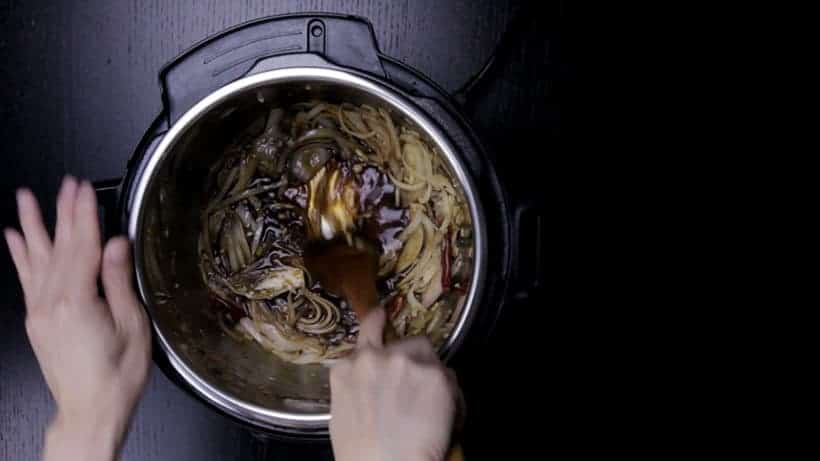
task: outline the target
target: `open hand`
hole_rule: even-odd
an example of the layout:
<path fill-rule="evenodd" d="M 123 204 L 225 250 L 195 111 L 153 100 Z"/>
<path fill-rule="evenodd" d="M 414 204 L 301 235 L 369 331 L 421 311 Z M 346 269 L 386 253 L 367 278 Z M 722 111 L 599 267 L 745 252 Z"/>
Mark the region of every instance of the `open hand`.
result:
<path fill-rule="evenodd" d="M 145 385 L 150 363 L 150 331 L 147 317 L 134 292 L 129 244 L 124 237 L 113 238 L 101 251 L 96 195 L 90 183 L 67 177 L 63 182 L 57 201 L 57 222 L 53 243 L 47 232 L 36 200 L 30 191 L 21 188 L 17 195 L 22 234 L 6 228 L 5 236 L 21 282 L 26 306 L 26 330 L 47 384 L 56 402 L 57 414 L 48 431 L 44 459 L 113 459 L 125 434 L 131 414 Z M 98 295 L 97 281 L 102 266 L 102 281 L 107 301 Z"/>
<path fill-rule="evenodd" d="M 443 366 L 426 337 L 415 337 L 384 345 L 382 341 L 386 315 L 384 309 L 375 309 L 363 320 L 359 334 L 359 347 L 353 357 L 334 364 L 330 374 L 331 392 L 331 414 L 330 431 L 335 458 L 339 461 L 366 461 L 387 460 L 442 461 L 447 453 L 457 406 L 458 391 L 453 374 Z"/>

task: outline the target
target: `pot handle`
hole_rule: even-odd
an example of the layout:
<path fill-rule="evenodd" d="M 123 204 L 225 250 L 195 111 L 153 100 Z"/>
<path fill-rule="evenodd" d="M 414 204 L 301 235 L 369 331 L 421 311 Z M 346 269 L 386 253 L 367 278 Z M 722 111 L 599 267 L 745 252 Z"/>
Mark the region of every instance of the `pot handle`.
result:
<path fill-rule="evenodd" d="M 379 52 L 372 26 L 366 19 L 354 16 L 328 13 L 313 14 L 298 14 L 266 18 L 246 23 L 207 39 L 184 53 L 161 70 L 160 74 L 163 102 L 171 124 L 201 99 L 221 87 L 248 74 L 259 61 L 273 56 L 309 53 L 321 55 L 333 64 L 351 68 L 382 78 L 386 76 L 379 57 Z"/>
<path fill-rule="evenodd" d="M 120 189 L 122 182 L 121 178 L 102 180 L 93 182 L 93 186 L 96 192 L 97 198 L 101 229 L 101 236 L 104 243 L 110 238 L 121 233 L 121 226 L 120 217 L 118 211 L 118 202 Z"/>
<path fill-rule="evenodd" d="M 253 430 L 248 430 L 248 458 L 258 461 L 270 461 L 284 458 L 294 461 L 321 460 L 333 460 L 332 447 L 328 440 L 319 442 L 315 441 L 311 442 L 303 441 L 289 443 L 275 439 L 266 434 Z M 455 441 L 451 446 L 446 455 L 444 461 L 464 461 L 465 457 L 461 445 Z"/>
<path fill-rule="evenodd" d="M 514 210 L 511 236 L 514 243 L 514 249 L 512 275 L 512 293 L 514 298 L 518 300 L 527 300 L 537 296 L 545 287 L 545 275 L 546 214 L 543 205 L 533 202 L 525 202 L 517 206 Z"/>
<path fill-rule="evenodd" d="M 284 459 L 295 461 L 320 460 L 333 460 L 332 450 L 329 440 L 302 440 L 296 439 L 288 441 L 278 439 L 267 434 L 256 430 L 247 430 L 246 446 L 242 451 L 248 450 L 246 458 L 258 461 L 270 461 Z"/>

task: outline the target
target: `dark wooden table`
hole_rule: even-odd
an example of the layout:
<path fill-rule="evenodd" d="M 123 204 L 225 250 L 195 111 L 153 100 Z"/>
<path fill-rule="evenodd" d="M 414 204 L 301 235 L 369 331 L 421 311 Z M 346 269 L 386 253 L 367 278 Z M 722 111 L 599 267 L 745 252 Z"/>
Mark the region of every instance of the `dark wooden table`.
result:
<path fill-rule="evenodd" d="M 477 72 L 494 49 L 508 21 L 521 2 L 493 0 L 339 0 L 222 1 L 218 0 L 101 0 L 87 1 L 5 0 L 0 2 L 0 217 L 3 226 L 15 225 L 13 188 L 30 186 L 44 204 L 47 222 L 53 222 L 53 201 L 61 176 L 67 173 L 95 180 L 120 176 L 136 143 L 161 108 L 156 74 L 162 65 L 193 44 L 230 26 L 263 16 L 300 11 L 348 12 L 368 18 L 373 24 L 382 51 L 424 72 L 451 92 Z M 560 152 L 562 122 L 572 76 L 564 54 L 560 3 L 544 2 L 544 14 L 534 15 L 521 23 L 521 41 L 501 64 L 501 71 L 467 108 L 483 138 L 503 158 L 498 165 L 514 196 L 544 200 L 544 172 L 532 167 L 535 157 L 551 158 Z M 248 434 L 176 388 L 156 368 L 137 411 L 122 459 L 214 460 L 254 459 Z M 44 429 L 54 408 L 23 329 L 24 308 L 5 244 L 0 256 L 0 460 L 27 460 L 39 457 Z M 515 427 L 507 423 L 518 415 L 511 404 L 495 398 L 492 390 L 504 390 L 503 368 L 487 366 L 486 378 L 475 379 L 470 403 L 472 431 L 465 445 L 473 458 L 482 459 L 500 445 L 514 446 Z M 493 340 L 494 350 L 487 358 L 488 365 L 516 346 L 516 335 L 509 333 L 525 307 L 509 308 Z M 273 459 L 297 459 L 301 456 L 283 448 Z"/>

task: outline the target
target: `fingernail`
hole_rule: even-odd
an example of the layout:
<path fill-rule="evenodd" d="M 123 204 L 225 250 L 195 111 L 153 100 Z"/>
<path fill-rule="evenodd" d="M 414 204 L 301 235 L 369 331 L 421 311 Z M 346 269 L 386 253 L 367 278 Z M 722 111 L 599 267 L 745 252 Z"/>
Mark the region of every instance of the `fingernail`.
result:
<path fill-rule="evenodd" d="M 18 203 L 18 204 L 24 200 L 25 200 L 27 196 L 31 194 L 31 192 L 26 188 L 18 188 L 16 191 L 16 196 Z"/>
<path fill-rule="evenodd" d="M 61 183 L 61 190 L 65 189 L 65 188 L 70 182 L 74 180 L 74 178 L 70 175 L 65 175 L 62 180 Z"/>
<path fill-rule="evenodd" d="M 84 195 L 85 193 L 86 199 L 86 200 L 90 200 L 95 202 L 96 204 L 96 191 L 94 186 L 92 182 L 85 180 L 83 186 L 85 190 Z"/>
<path fill-rule="evenodd" d="M 128 241 L 122 235 L 109 240 L 104 256 L 110 261 L 116 263 L 126 261 L 129 249 L 128 246 Z"/>
<path fill-rule="evenodd" d="M 3 229 L 3 235 L 7 246 L 8 246 L 11 239 L 11 235 L 12 235 L 14 231 L 11 227 L 7 227 Z"/>
<path fill-rule="evenodd" d="M 63 195 L 65 192 L 68 186 L 74 179 L 71 175 L 67 175 L 63 177 L 58 193 L 58 197 Z"/>

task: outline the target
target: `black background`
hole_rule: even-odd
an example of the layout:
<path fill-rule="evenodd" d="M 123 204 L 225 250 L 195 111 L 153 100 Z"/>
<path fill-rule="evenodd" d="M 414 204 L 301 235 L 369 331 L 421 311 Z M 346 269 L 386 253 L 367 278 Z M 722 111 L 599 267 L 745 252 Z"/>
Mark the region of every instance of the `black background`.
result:
<path fill-rule="evenodd" d="M 198 41 L 231 26 L 263 16 L 300 11 L 348 12 L 371 20 L 382 51 L 430 76 L 448 91 L 454 91 L 477 72 L 492 52 L 521 2 L 493 0 L 287 1 L 158 0 L 28 1 L 0 0 L 0 201 L 0 225 L 16 226 L 13 189 L 30 186 L 43 204 L 47 222 L 53 221 L 53 199 L 62 176 L 67 173 L 96 180 L 121 176 L 127 159 L 161 106 L 156 75 L 161 66 Z M 562 4 L 542 1 L 518 26 L 517 43 L 499 64 L 499 72 L 468 103 L 466 111 L 497 160 L 496 164 L 514 199 L 558 204 L 574 191 L 553 186 L 566 183 L 561 167 L 569 153 L 566 147 L 578 111 L 571 37 Z M 537 403 L 552 385 L 549 370 L 556 365 L 549 355 L 535 354 L 526 340 L 535 327 L 519 325 L 546 309 L 541 300 L 508 305 L 484 356 L 472 360 L 477 366 L 462 375 L 470 409 L 465 445 L 469 458 L 482 459 L 517 451 L 533 441 L 523 427 L 536 428 L 542 438 L 536 446 L 557 442 L 549 418 Z M 171 460 L 254 459 L 254 448 L 247 433 L 183 393 L 155 368 L 123 451 L 123 459 L 166 459 Z M 35 459 L 40 454 L 43 433 L 54 407 L 23 330 L 24 306 L 5 245 L 0 254 L 0 460 Z M 273 452 L 272 459 L 286 459 L 284 448 Z M 512 354 L 522 365 L 508 361 Z"/>

